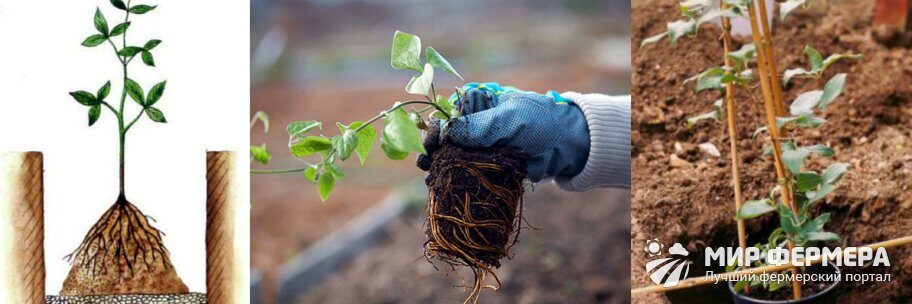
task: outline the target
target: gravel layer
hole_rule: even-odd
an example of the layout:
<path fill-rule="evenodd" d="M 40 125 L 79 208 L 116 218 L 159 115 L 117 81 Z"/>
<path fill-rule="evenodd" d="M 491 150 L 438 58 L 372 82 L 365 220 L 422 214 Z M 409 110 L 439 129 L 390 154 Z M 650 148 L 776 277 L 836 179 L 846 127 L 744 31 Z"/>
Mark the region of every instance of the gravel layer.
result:
<path fill-rule="evenodd" d="M 189 293 L 187 294 L 151 295 L 104 295 L 82 296 L 56 296 L 50 295 L 46 296 L 46 304 L 206 304 L 206 295 L 202 293 Z"/>

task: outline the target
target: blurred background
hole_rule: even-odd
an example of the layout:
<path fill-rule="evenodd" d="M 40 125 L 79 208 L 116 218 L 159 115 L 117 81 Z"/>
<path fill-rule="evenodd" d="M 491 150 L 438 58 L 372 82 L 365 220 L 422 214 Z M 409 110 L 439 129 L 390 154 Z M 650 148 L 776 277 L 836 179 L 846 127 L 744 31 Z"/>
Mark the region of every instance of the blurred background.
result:
<path fill-rule="evenodd" d="M 256 168 L 288 168 L 302 165 L 288 155 L 284 125 L 295 120 L 321 120 L 328 126 L 323 132 L 335 135 L 334 121 L 365 120 L 408 96 L 404 88 L 412 73 L 390 68 L 389 55 L 393 32 L 400 30 L 420 36 L 424 47 L 432 46 L 444 55 L 468 82 L 494 81 L 541 93 L 548 90 L 630 94 L 630 1 L 622 0 L 519 1 L 505 0 L 431 1 L 427 0 L 251 0 L 251 111 L 267 111 L 274 127 L 267 135 L 258 127 L 251 130 L 251 145 L 267 144 L 274 156 L 270 165 Z M 414 155 L 403 161 L 388 161 L 376 147 L 364 167 L 352 160 L 342 165 L 348 176 L 339 182 L 329 200 L 321 203 L 315 187 L 300 174 L 251 176 L 252 267 L 256 274 L 253 293 L 261 297 L 261 303 L 410 303 L 461 302 L 468 295 L 461 286 L 472 283 L 471 275 L 431 266 L 422 256 L 424 211 L 423 172 L 414 166 Z M 601 189 L 579 193 L 562 192 L 550 184 L 541 184 L 527 191 L 524 215 L 533 229 L 523 230 L 513 258 L 496 271 L 504 285 L 500 291 L 484 290 L 481 303 L 623 303 L 629 301 L 629 191 Z M 463 82 L 442 72 L 435 79 L 439 94 L 448 95 Z"/>

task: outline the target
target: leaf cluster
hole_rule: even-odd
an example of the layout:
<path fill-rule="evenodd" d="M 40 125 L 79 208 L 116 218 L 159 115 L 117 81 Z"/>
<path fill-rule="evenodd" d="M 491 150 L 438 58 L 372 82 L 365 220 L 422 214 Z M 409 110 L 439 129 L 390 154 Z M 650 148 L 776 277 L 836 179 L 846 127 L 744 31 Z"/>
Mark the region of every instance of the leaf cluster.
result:
<path fill-rule="evenodd" d="M 447 120 L 458 116 L 459 112 L 452 100 L 437 94 L 433 84 L 435 69 L 441 69 L 462 79 L 462 77 L 444 57 L 432 47 L 426 47 L 424 61 L 421 56 L 421 42 L 420 37 L 397 30 L 393 37 L 391 53 L 391 66 L 395 69 L 405 69 L 414 71 L 414 75 L 405 87 L 407 93 L 423 96 L 424 100 L 413 100 L 395 103 L 391 108 L 366 121 L 355 121 L 348 124 L 336 123 L 339 133 L 331 136 L 320 134 L 324 126 L 322 122 L 312 120 L 296 121 L 287 125 L 288 147 L 290 154 L 306 163 L 306 167 L 302 170 L 307 180 L 317 185 L 319 194 L 324 201 L 329 197 L 337 180 L 344 178 L 345 174 L 336 161 L 346 161 L 354 155 L 358 157 L 360 164 L 364 165 L 379 136 L 381 149 L 388 158 L 395 160 L 405 159 L 411 152 L 426 153 L 421 136 L 421 129 L 426 129 L 425 119 L 421 114 L 428 110 L 435 110 L 429 116 Z M 251 147 L 252 159 L 264 164 L 268 163 L 270 156 L 264 145 Z M 385 122 L 379 135 L 372 123 L 381 119 Z M 319 155 L 319 161 L 313 163 L 307 160 Z M 268 126 L 268 119 L 258 118 Z M 424 109 L 416 109 L 414 105 L 423 105 Z"/>

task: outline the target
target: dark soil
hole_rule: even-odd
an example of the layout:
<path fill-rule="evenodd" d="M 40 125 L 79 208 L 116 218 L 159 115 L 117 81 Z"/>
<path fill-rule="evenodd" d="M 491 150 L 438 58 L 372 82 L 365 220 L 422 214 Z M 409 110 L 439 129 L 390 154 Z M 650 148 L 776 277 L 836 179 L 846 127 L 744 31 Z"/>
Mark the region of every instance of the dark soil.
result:
<path fill-rule="evenodd" d="M 526 193 L 523 214 L 527 223 L 538 229 L 524 229 L 519 242 L 511 250 L 512 259 L 503 261 L 502 267 L 494 270 L 504 284 L 499 291 L 483 290 L 478 303 L 599 303 L 612 304 L 629 303 L 629 205 L 630 192 L 613 189 L 595 189 L 584 192 L 565 192 L 550 184 L 543 184 Z M 471 272 L 464 268 L 453 271 L 444 264 L 435 261 L 439 269 L 426 262 L 419 251 L 426 239 L 424 235 L 426 216 L 423 206 L 416 206 L 400 218 L 391 223 L 377 245 L 366 250 L 345 267 L 310 289 L 301 291 L 302 295 L 295 303 L 462 303 L 468 292 L 465 287 L 471 288 Z"/>
<path fill-rule="evenodd" d="M 440 140 L 439 121 L 432 121 L 425 142 L 427 156 L 418 157 L 418 167 L 429 172 L 425 180 L 429 191 L 427 212 L 425 254 L 428 259 L 436 259 L 444 262 L 451 268 L 466 266 L 472 270 L 474 282 L 468 299 L 477 299 L 486 278 L 490 273 L 496 284 L 492 285 L 499 289 L 501 282 L 492 270 L 501 266 L 500 260 L 508 256 L 511 247 L 517 242 L 522 223 L 523 197 L 528 155 L 520 149 L 503 147 L 476 149 L 460 147 L 447 138 Z"/>
<path fill-rule="evenodd" d="M 840 234 L 848 245 L 862 245 L 908 235 L 912 230 L 912 158 L 912 50 L 882 46 L 871 38 L 871 18 L 874 1 L 844 1 L 829 5 L 819 0 L 808 10 L 795 11 L 784 23 L 774 23 L 774 48 L 780 70 L 808 65 L 802 49 L 809 44 L 824 54 L 851 52 L 865 54 L 867 58 L 858 62 L 840 62 L 831 67 L 820 80 L 798 80 L 783 93 L 787 103 L 799 93 L 819 88 L 836 73 L 849 73 L 845 92 L 826 110 L 827 123 L 818 130 L 802 133 L 799 144 L 820 143 L 833 147 L 837 153 L 834 159 L 811 158 L 808 167 L 818 171 L 835 160 L 853 165 L 837 189 L 814 212 L 831 212 L 833 216 L 826 229 Z M 642 248 L 646 240 L 656 238 L 666 244 L 681 242 L 689 252 L 701 252 L 707 246 L 726 246 L 736 244 L 727 130 L 723 124 L 705 121 L 689 130 L 685 123 L 686 118 L 707 111 L 721 95 L 717 92 L 693 93 L 693 87 L 681 83 L 707 67 L 721 65 L 720 31 L 708 24 L 696 37 L 682 39 L 674 46 L 664 42 L 639 49 L 640 42 L 645 38 L 665 30 L 665 23 L 680 18 L 676 0 L 646 0 L 633 3 L 633 56 L 632 94 L 634 99 L 633 156 L 632 250 L 631 279 L 634 287 L 652 285 L 643 269 L 648 257 Z M 753 131 L 764 124 L 760 106 L 739 89 L 736 99 L 742 186 L 745 200 L 767 194 L 775 179 L 772 161 L 760 155 L 768 140 L 762 136 L 751 138 Z M 907 246 L 888 250 L 891 267 L 850 267 L 846 272 L 892 274 L 891 282 L 861 284 L 844 281 L 840 303 L 899 302 L 912 296 L 912 248 Z M 715 295 L 727 297 L 722 284 L 668 295 L 635 296 L 634 303 L 686 302 Z M 765 231 L 778 224 L 768 216 L 748 222 L 749 245 L 759 241 Z M 721 153 L 722 157 L 714 157 L 700 150 L 697 145 L 711 142 Z M 705 275 L 700 261 L 689 273 L 693 276 Z M 736 48 L 750 40 L 745 37 L 736 38 Z"/>

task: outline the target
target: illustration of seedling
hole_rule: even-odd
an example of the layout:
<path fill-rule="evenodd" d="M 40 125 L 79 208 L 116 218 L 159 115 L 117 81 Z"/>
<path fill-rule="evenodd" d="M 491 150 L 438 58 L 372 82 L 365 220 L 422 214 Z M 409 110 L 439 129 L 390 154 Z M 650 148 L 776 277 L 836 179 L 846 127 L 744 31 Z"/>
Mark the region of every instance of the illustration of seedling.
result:
<path fill-rule="evenodd" d="M 328 200 L 336 181 L 346 176 L 336 163 L 357 156 L 363 166 L 379 136 L 372 124 L 382 119 L 385 123 L 380 140 L 380 147 L 388 158 L 396 160 L 404 159 L 412 152 L 419 153 L 424 161 L 422 168 L 430 173 L 426 180 L 429 190 L 427 241 L 425 245 L 425 254 L 429 261 L 434 258 L 453 266 L 467 266 L 474 271 L 475 283 L 466 301 L 477 301 L 481 288 L 500 288 L 482 285 L 485 278 L 490 273 L 499 282 L 492 269 L 500 266 L 499 260 L 507 256 L 507 251 L 518 235 L 520 224 L 527 156 L 521 151 L 506 148 L 466 149 L 455 145 L 439 132 L 446 122 L 460 116 L 462 110 L 456 105 L 465 93 L 459 89 L 449 98 L 437 94 L 433 81 L 435 67 L 462 79 L 449 62 L 432 47 L 427 47 L 424 62 L 421 56 L 421 42 L 419 37 L 398 31 L 394 34 L 391 55 L 391 66 L 396 69 L 412 70 L 415 74 L 405 87 L 406 92 L 423 98 L 398 102 L 366 121 L 356 121 L 348 124 L 336 123 L 340 133 L 331 137 L 320 134 L 310 135 L 323 129 L 324 123 L 310 120 L 293 122 L 287 125 L 289 154 L 306 162 L 299 168 L 272 170 L 250 170 L 256 174 L 285 173 L 302 173 L 307 180 L 317 185 L 321 199 Z M 268 164 L 270 154 L 263 145 L 251 147 L 251 160 Z M 267 128 L 269 120 L 266 115 L 256 114 L 250 126 L 261 120 Z M 422 142 L 421 130 L 428 130 L 426 143 L 430 143 L 427 150 Z M 435 110 L 426 117 L 421 115 L 430 110 Z M 432 117 L 441 120 L 429 122 Z M 318 161 L 309 161 L 309 157 Z"/>
<path fill-rule="evenodd" d="M 132 5 L 130 1 L 110 0 L 111 5 L 124 14 L 123 21 L 111 27 L 100 8 L 96 9 L 93 22 L 96 32 L 83 40 L 82 45 L 86 47 L 99 47 L 106 44 L 111 47 L 112 53 L 122 67 L 121 89 L 119 103 L 111 103 L 107 101 L 111 95 L 112 81 L 107 81 L 94 93 L 82 90 L 68 93 L 79 103 L 88 108 L 88 126 L 94 126 L 107 108 L 117 121 L 119 145 L 119 194 L 116 201 L 91 228 L 79 247 L 66 258 L 74 265 L 64 284 L 62 295 L 142 293 L 186 293 L 187 289 L 177 276 L 169 259 L 169 254 L 163 243 L 161 232 L 152 226 L 153 219 L 143 213 L 128 200 L 125 185 L 125 153 L 127 134 L 144 115 L 156 123 L 167 123 L 164 114 L 156 106 L 164 94 L 166 82 L 162 81 L 154 85 L 145 92 L 142 86 L 129 76 L 129 66 L 138 56 L 146 66 L 155 67 L 153 51 L 162 41 L 157 39 L 146 40 L 141 46 L 128 44 L 127 35 L 134 23 L 130 17 L 147 14 L 157 7 L 143 4 Z M 128 95 L 140 108 L 133 117 L 127 114 L 126 102 Z"/>
<path fill-rule="evenodd" d="M 847 75 L 838 74 L 829 80 L 823 89 L 800 94 L 790 105 L 787 113 L 782 98 L 782 89 L 794 78 L 819 79 L 829 66 L 842 59 L 861 59 L 861 54 L 835 54 L 824 59 L 820 53 L 809 46 L 804 49 L 810 63 L 810 70 L 799 68 L 787 70 L 783 75 L 779 75 L 772 44 L 772 38 L 764 0 L 687 0 L 680 3 L 683 19 L 668 23 L 666 32 L 644 39 L 642 47 L 666 38 L 674 44 L 680 37 L 695 36 L 702 24 L 721 17 L 724 66 L 710 68 L 684 82 L 696 82 L 696 91 L 711 90 L 725 90 L 724 98 L 715 101 L 713 110 L 687 119 L 688 127 L 693 127 L 704 119 L 720 120 L 724 112 L 727 123 L 731 153 L 731 163 L 739 247 L 747 248 L 744 221 L 776 210 L 779 214 L 779 225 L 767 239 L 767 243 L 755 245 L 764 253 L 773 248 L 811 246 L 818 242 L 841 241 L 839 235 L 822 230 L 829 219 L 829 214 L 812 215 L 812 207 L 833 191 L 849 165 L 844 163 L 833 163 L 822 172 L 805 170 L 804 163 L 812 153 L 830 158 L 835 152 L 824 145 L 798 146 L 796 130 L 817 128 L 826 121 L 815 114 L 815 110 L 822 111 L 842 93 Z M 768 133 L 771 146 L 765 149 L 764 155 L 772 155 L 777 179 L 769 197 L 743 202 L 738 168 L 740 161 L 738 157 L 734 90 L 739 87 L 751 98 L 758 79 L 761 89 L 766 126 L 758 128 L 754 135 L 764 132 Z M 753 44 L 746 44 L 736 51 L 732 51 L 731 20 L 734 16 L 750 19 Z M 747 292 L 751 286 L 762 286 L 771 293 L 782 287 L 785 282 L 756 280 L 751 282 L 741 281 L 735 285 L 735 292 Z M 792 0 L 780 3 L 781 18 L 807 2 Z M 800 282 L 792 281 L 793 299 L 802 298 Z M 750 68 L 755 58 L 756 69 Z M 793 267 L 790 271 L 797 273 L 799 269 Z M 791 133 L 786 138 L 782 132 Z"/>

